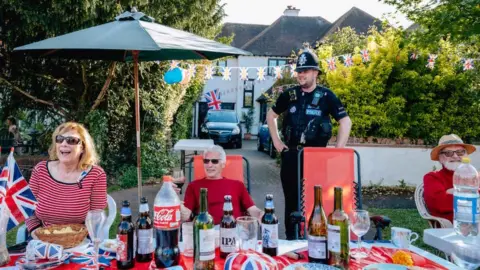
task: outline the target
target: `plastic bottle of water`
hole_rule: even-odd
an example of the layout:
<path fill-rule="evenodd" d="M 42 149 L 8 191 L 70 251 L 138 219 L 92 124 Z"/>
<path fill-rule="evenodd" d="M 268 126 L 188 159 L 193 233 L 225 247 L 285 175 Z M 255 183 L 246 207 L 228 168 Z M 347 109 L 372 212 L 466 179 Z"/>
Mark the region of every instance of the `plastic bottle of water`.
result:
<path fill-rule="evenodd" d="M 462 164 L 455 170 L 453 178 L 454 190 L 454 228 L 457 233 L 466 237 L 477 236 L 479 232 L 480 221 L 479 206 L 479 184 L 478 173 L 474 166 L 471 165 L 469 157 L 464 157 L 462 160 Z"/>

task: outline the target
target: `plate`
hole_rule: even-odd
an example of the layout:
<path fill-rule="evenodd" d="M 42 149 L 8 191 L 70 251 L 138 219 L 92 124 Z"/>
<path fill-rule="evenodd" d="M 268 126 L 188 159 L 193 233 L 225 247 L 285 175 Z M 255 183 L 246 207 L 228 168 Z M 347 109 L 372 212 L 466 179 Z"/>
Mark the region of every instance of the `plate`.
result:
<path fill-rule="evenodd" d="M 68 249 L 64 249 L 64 251 L 71 252 L 82 252 L 89 247 L 89 245 L 91 241 L 86 237 L 80 244 L 74 247 Z"/>
<path fill-rule="evenodd" d="M 117 244 L 117 240 L 115 239 L 106 239 L 101 243 L 100 243 L 99 247 L 100 249 L 105 251 L 112 252 L 116 253 Z M 109 246 L 112 245 L 113 243 L 113 246 Z"/>
<path fill-rule="evenodd" d="M 296 267 L 302 267 L 306 269 L 321 270 L 335 270 L 339 268 L 323 264 L 313 263 L 296 263 L 291 265 L 290 265 L 283 269 L 286 270 L 295 270 Z"/>
<path fill-rule="evenodd" d="M 381 263 L 377 263 L 379 264 L 372 264 L 367 266 L 362 269 L 364 270 L 406 270 L 408 269 L 406 266 L 397 264 Z"/>

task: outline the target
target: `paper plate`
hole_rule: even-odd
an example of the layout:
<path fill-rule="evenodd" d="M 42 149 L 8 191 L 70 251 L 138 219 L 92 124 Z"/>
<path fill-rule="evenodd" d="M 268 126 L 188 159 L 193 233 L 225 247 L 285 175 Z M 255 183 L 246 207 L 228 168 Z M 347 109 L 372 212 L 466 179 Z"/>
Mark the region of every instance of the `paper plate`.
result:
<path fill-rule="evenodd" d="M 117 247 L 117 240 L 115 239 L 106 239 L 101 243 L 100 243 L 99 247 L 100 249 L 105 251 L 112 252 L 116 253 Z"/>
<path fill-rule="evenodd" d="M 379 264 L 372 264 L 367 266 L 362 269 L 366 270 L 406 270 L 408 269 L 406 266 L 397 264 L 381 263 L 377 263 Z"/>
<path fill-rule="evenodd" d="M 290 265 L 283 269 L 286 270 L 295 270 L 296 267 L 302 267 L 306 269 L 321 270 L 335 270 L 339 268 L 323 264 L 313 263 L 296 263 L 291 265 Z"/>

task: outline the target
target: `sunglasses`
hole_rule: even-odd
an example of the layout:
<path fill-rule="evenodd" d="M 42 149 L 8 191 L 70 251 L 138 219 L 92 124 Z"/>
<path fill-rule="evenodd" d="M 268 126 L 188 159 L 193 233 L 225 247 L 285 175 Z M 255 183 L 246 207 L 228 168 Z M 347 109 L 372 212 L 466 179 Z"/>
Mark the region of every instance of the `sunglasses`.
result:
<path fill-rule="evenodd" d="M 220 160 L 218 159 L 203 159 L 203 163 L 206 164 L 208 164 L 210 162 L 213 164 L 218 164 Z"/>
<path fill-rule="evenodd" d="M 453 157 L 453 156 L 455 152 L 458 157 L 464 156 L 466 154 L 466 150 L 458 150 L 454 151 L 450 150 L 446 150 L 446 151 L 439 152 L 442 154 L 446 156 L 447 157 Z"/>
<path fill-rule="evenodd" d="M 70 145 L 77 145 L 81 143 L 82 142 L 80 138 L 69 136 L 67 136 L 57 135 L 55 139 L 56 143 L 59 144 L 63 143 L 63 141 L 65 141 Z"/>

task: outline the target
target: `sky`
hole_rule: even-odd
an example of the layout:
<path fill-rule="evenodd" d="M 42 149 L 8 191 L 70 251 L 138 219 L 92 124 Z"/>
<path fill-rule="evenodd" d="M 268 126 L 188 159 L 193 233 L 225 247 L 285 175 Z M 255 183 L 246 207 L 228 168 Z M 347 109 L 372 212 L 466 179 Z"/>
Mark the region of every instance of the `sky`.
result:
<path fill-rule="evenodd" d="M 395 8 L 386 4 L 382 3 L 377 0 L 222 0 L 221 2 L 226 4 L 225 9 L 226 17 L 223 22 L 228 22 L 269 25 L 281 16 L 289 4 L 300 10 L 299 16 L 320 16 L 333 23 L 337 19 L 354 6 L 364 11 L 377 18 L 382 19 L 385 14 L 397 12 Z M 392 25 L 399 26 L 406 28 L 412 24 L 406 17 L 401 14 L 397 14 L 395 19 L 391 18 L 387 18 Z"/>

